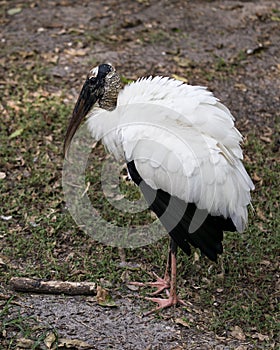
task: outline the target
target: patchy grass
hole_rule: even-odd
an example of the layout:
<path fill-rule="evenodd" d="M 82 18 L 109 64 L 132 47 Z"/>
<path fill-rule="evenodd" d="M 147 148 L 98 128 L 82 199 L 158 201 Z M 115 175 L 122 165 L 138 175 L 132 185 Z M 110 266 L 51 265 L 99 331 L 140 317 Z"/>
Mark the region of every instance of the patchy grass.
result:
<path fill-rule="evenodd" d="M 118 250 L 95 242 L 76 225 L 68 212 L 64 202 L 61 180 L 62 162 L 62 143 L 68 118 L 74 103 L 62 88 L 59 93 L 48 90 L 49 80 L 46 67 L 41 66 L 39 60 L 35 63 L 28 69 L 18 69 L 18 63 L 10 67 L 10 78 L 2 88 L 6 101 L 2 113 L 4 117 L 0 132 L 2 142 L 0 153 L 1 171 L 6 177 L 0 180 L 2 204 L 0 225 L 1 233 L 1 244 L 0 253 L 2 258 L 0 283 L 7 284 L 12 276 L 26 276 L 47 279 L 109 281 L 117 288 L 123 289 L 122 272 Z M 276 258 L 279 247 L 279 191 L 278 187 L 279 167 L 276 149 L 276 132 L 261 137 L 257 131 L 252 131 L 247 137 L 245 147 L 246 165 L 256 184 L 256 190 L 253 195 L 254 212 L 250 214 L 249 226 L 245 234 L 227 233 L 225 240 L 225 252 L 218 265 L 214 265 L 202 258 L 194 260 L 179 252 L 179 289 L 181 294 L 200 310 L 199 320 L 203 323 L 206 309 L 210 328 L 220 335 L 224 335 L 234 330 L 236 326 L 240 327 L 243 335 L 256 341 L 261 340 L 267 341 L 275 338 L 277 333 L 277 312 L 276 287 L 279 264 Z M 120 225 L 139 224 L 152 220 L 150 213 L 144 212 L 137 216 L 122 214 L 104 199 L 99 181 L 100 175 L 100 158 L 104 157 L 103 150 L 98 146 L 92 155 L 86 178 L 90 183 L 89 196 L 96 207 L 100 209 L 104 218 Z M 163 275 L 168 243 L 168 239 L 164 238 L 153 245 L 127 251 L 127 261 L 141 263 L 141 269 L 130 272 L 130 279 L 149 279 L 148 270 Z M 2 323 L 2 333 L 21 334 L 24 338 L 34 331 L 23 327 L 28 322 L 19 315 L 8 318 L 10 302 L 6 302 L 0 316 Z M 138 198 L 139 194 L 134 187 L 124 181 L 121 185 L 121 192 L 128 198 Z M 224 69 L 224 61 L 218 61 L 217 69 Z M 8 348 L 15 348 L 12 339 Z"/>
<path fill-rule="evenodd" d="M 276 258 L 279 253 L 279 234 L 280 230 L 279 209 L 279 193 L 278 184 L 279 164 L 276 158 L 277 154 L 274 149 L 274 145 L 277 140 L 272 138 L 267 140 L 270 144 L 263 142 L 257 134 L 253 133 L 248 135 L 246 147 L 247 161 L 246 165 L 256 184 L 256 190 L 253 195 L 254 214 L 251 214 L 248 230 L 240 236 L 235 233 L 228 233 L 225 240 L 226 250 L 223 260 L 227 263 L 228 271 L 222 284 L 224 291 L 218 301 L 219 306 L 215 309 L 215 319 L 213 326 L 216 331 L 230 325 L 238 325 L 246 332 L 254 330 L 267 335 L 277 334 L 277 314 L 278 310 L 277 295 L 277 271 L 279 271 L 279 263 Z"/>
<path fill-rule="evenodd" d="M 1 337 L 5 338 L 7 334 L 16 334 L 18 337 L 11 337 L 5 345 L 6 350 L 27 348 L 33 350 L 38 349 L 40 345 L 48 336 L 51 332 L 54 336 L 53 344 L 57 344 L 57 336 L 56 331 L 45 325 L 40 324 L 40 326 L 38 325 L 38 321 L 32 317 L 26 316 L 21 315 L 20 308 L 18 307 L 16 301 L 15 303 L 12 296 L 0 306 L 2 306 L 2 311 L 0 311 L 0 331 Z M 0 343 L 0 349 L 4 349 L 2 348 Z"/>

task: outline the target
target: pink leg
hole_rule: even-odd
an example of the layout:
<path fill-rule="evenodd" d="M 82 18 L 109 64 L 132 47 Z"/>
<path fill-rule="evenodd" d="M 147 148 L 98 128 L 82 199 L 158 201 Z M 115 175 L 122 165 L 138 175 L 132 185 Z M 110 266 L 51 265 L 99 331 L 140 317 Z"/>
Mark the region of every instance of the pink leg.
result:
<path fill-rule="evenodd" d="M 170 289 L 170 293 L 166 293 L 168 294 L 168 298 L 167 299 L 159 298 L 152 298 L 146 297 L 145 299 L 149 300 L 158 304 L 158 307 L 157 307 L 145 314 L 146 315 L 148 315 L 159 310 L 175 305 L 180 304 L 187 306 L 187 304 L 182 300 L 178 298 L 176 290 L 176 251 L 171 251 L 170 256 L 171 254 L 171 274 Z"/>

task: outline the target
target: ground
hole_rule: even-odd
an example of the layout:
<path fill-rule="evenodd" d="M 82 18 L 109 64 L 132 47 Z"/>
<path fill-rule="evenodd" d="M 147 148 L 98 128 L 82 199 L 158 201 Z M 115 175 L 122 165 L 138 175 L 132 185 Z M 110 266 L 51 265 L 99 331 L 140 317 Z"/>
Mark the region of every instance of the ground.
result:
<path fill-rule="evenodd" d="M 0 131 L 1 139 L 0 178 L 2 202 L 1 206 L 0 263 L 0 349 L 7 349 L 187 349 L 274 349 L 279 344 L 277 320 L 279 313 L 279 262 L 276 258 L 279 253 L 279 191 L 277 183 L 279 168 L 279 152 L 280 10 L 278 1 L 168 1 L 162 0 L 108 1 L 22 1 L 1 1 L 1 63 L 0 78 L 2 123 Z M 248 228 L 244 234 L 227 234 L 225 238 L 225 252 L 218 264 L 214 265 L 195 252 L 191 258 L 179 253 L 179 293 L 190 306 L 167 310 L 157 315 L 143 317 L 143 312 L 152 306 L 147 301 L 136 297 L 143 295 L 141 290 L 130 290 L 126 285 L 127 280 L 148 279 L 151 271 L 163 274 L 167 242 L 167 237 L 153 245 L 126 251 L 127 267 L 122 266 L 117 248 L 103 246 L 96 242 L 74 223 L 65 206 L 61 181 L 63 139 L 73 105 L 89 69 L 99 63 L 108 61 L 114 64 L 121 75 L 124 84 L 141 76 L 154 75 L 165 75 L 185 80 L 190 84 L 207 86 L 234 114 L 237 126 L 244 136 L 245 165 L 256 186 L 253 196 L 254 212 L 250 211 Z M 107 290 L 113 301 L 104 305 L 94 297 L 78 296 L 58 296 L 15 293 L 8 284 L 13 276 L 21 276 L 54 280 L 93 281 Z M 98 181 L 98 163 L 105 155 L 99 146 L 94 152 L 88 174 L 88 181 L 95 190 L 89 189 L 92 201 L 104 211 L 104 217 L 122 224 L 132 219 L 116 212 L 104 201 Z M 124 184 L 124 195 L 134 195 L 131 186 Z M 135 219 L 140 222 L 150 219 L 146 213 Z"/>

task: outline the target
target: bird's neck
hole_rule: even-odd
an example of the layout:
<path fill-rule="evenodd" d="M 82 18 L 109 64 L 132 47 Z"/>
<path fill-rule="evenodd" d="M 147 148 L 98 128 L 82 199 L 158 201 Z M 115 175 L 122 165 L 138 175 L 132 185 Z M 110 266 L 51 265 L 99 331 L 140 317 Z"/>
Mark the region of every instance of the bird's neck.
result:
<path fill-rule="evenodd" d="M 115 109 L 117 105 L 118 93 L 119 95 L 120 87 L 120 81 L 118 77 L 117 76 L 118 79 L 111 80 L 109 84 L 109 82 L 105 82 L 104 91 L 104 93 L 102 97 L 99 101 L 99 107 L 106 110 L 111 111 Z"/>
<path fill-rule="evenodd" d="M 99 107 L 108 111 L 111 111 L 115 109 L 117 105 L 117 97 L 115 97 L 115 98 L 108 95 L 109 96 L 103 96 L 103 97 L 99 102 Z"/>

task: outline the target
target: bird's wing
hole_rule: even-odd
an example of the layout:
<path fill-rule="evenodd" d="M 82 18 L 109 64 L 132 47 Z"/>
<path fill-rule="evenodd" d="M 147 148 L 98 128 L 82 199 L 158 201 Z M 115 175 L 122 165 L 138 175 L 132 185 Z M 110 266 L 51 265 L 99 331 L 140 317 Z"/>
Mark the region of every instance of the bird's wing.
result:
<path fill-rule="evenodd" d="M 191 128 L 179 131 L 184 140 L 177 138 L 178 133 L 176 129 L 176 135 L 172 134 L 172 129 L 169 124 L 169 130 L 163 130 L 153 126 L 149 126 L 149 131 L 145 128 L 128 126 L 122 129 L 123 147 L 126 161 L 134 161 L 137 170 L 144 181 L 154 189 L 160 189 L 189 203 L 195 203 L 199 209 L 206 209 L 210 214 L 218 216 L 231 217 L 237 229 L 242 232 L 247 221 L 247 206 L 250 202 L 250 180 L 240 160 L 236 159 L 229 159 L 213 139 L 199 133 Z"/>
<path fill-rule="evenodd" d="M 230 150 L 237 158 L 243 159 L 242 152 L 239 144 L 242 140 L 242 136 L 238 130 L 234 127 L 234 118 L 227 107 L 222 104 L 207 88 L 200 86 L 195 86 L 184 84 L 177 80 L 157 76 L 153 78 L 147 78 L 141 79 L 129 85 L 125 86 L 124 90 L 120 93 L 118 101 L 119 105 L 153 104 L 159 105 L 175 112 L 170 114 L 169 118 L 175 117 L 184 123 L 197 129 L 202 133 L 211 136 Z"/>
<path fill-rule="evenodd" d="M 89 121 L 89 127 L 95 139 L 101 139 L 108 150 L 118 158 L 123 157 L 127 162 L 134 161 L 137 170 L 143 180 L 153 189 L 160 189 L 188 203 L 194 203 L 200 209 L 205 210 L 212 215 L 231 218 L 238 231 L 243 231 L 247 221 L 247 206 L 250 202 L 250 192 L 254 187 L 241 161 L 242 153 L 239 143 L 242 138 L 240 134 L 234 126 L 233 118 L 227 108 L 217 101 L 211 93 L 203 88 L 186 85 L 176 81 L 158 77 L 158 78 L 141 80 L 125 88 L 119 97 L 118 106 L 114 111 L 95 114 Z"/>

